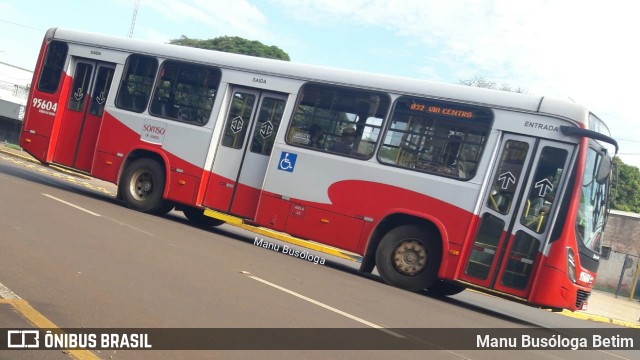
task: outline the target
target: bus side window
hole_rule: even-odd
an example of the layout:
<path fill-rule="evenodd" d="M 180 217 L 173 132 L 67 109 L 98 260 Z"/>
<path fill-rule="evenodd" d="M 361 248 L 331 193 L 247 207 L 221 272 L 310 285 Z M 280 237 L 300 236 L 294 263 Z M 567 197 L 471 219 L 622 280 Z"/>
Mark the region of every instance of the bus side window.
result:
<path fill-rule="evenodd" d="M 315 84 L 307 84 L 302 89 L 297 109 L 287 133 L 286 139 L 289 144 L 313 149 L 319 151 L 361 159 L 368 159 L 372 157 L 381 132 L 381 125 L 389 107 L 390 101 L 386 94 L 362 90 L 345 88 L 334 86 Z"/>
<path fill-rule="evenodd" d="M 116 100 L 116 107 L 140 113 L 144 111 L 149 100 L 152 86 L 157 70 L 158 64 L 156 59 L 148 56 L 133 54 L 128 58 L 122 78 Z"/>
<path fill-rule="evenodd" d="M 489 109 L 428 99 L 401 97 L 397 102 L 386 130 L 384 141 L 379 151 L 378 158 L 382 163 L 462 180 L 470 180 L 475 176 L 494 116 Z"/>
<path fill-rule="evenodd" d="M 167 60 L 161 66 L 159 79 L 156 83 L 153 99 L 150 108 L 150 114 L 164 118 L 203 126 L 209 118 L 221 76 L 218 68 Z"/>

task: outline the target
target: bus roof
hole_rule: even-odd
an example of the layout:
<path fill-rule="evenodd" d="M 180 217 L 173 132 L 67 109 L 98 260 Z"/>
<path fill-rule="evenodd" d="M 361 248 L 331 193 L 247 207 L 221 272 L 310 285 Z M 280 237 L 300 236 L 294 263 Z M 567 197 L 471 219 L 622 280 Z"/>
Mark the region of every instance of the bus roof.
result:
<path fill-rule="evenodd" d="M 588 128 L 589 111 L 586 107 L 567 100 L 542 96 L 481 88 L 457 84 L 451 84 L 394 76 L 340 69 L 215 51 L 169 44 L 157 43 L 135 39 L 125 38 L 59 28 L 50 28 L 45 37 L 85 45 L 176 59 L 183 59 L 205 64 L 246 71 L 254 73 L 308 81 L 314 81 L 342 85 L 349 85 L 407 95 L 415 95 L 506 109 L 543 113 L 568 119 L 581 124 Z"/>

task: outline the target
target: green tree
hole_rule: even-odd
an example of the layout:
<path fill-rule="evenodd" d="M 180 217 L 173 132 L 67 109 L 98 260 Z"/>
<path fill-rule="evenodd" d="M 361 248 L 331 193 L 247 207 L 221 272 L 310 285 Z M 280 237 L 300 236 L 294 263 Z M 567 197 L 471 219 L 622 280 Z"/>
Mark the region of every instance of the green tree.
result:
<path fill-rule="evenodd" d="M 613 186 L 611 206 L 612 209 L 631 212 L 640 213 L 640 169 L 634 166 L 628 165 L 618 158 L 616 158 L 615 161 L 616 169 L 613 180 L 614 180 Z"/>
<path fill-rule="evenodd" d="M 171 44 L 207 49 L 239 54 L 289 61 L 290 59 L 289 55 L 278 47 L 265 45 L 258 41 L 249 40 L 239 37 L 234 37 L 224 36 L 206 40 L 198 39 L 192 39 L 182 35 L 180 39 L 174 39 L 170 40 Z"/>

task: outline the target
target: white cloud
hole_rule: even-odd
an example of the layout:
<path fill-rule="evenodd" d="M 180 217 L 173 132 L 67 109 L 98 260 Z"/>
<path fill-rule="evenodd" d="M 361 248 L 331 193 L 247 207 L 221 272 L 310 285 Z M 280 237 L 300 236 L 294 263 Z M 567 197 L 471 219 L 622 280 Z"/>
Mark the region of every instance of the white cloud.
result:
<path fill-rule="evenodd" d="M 609 124 L 615 137 L 630 136 L 640 140 L 640 129 L 635 118 L 636 88 L 640 82 L 640 73 L 636 70 L 640 45 L 636 38 L 637 31 L 635 9 L 633 2 L 619 1 L 544 1 L 526 2 L 506 0 L 482 1 L 370 0 L 273 0 L 294 17 L 313 17 L 313 23 L 322 26 L 358 25 L 368 27 L 382 27 L 405 39 L 407 43 L 420 42 L 429 49 L 421 54 L 424 64 L 415 64 L 418 73 L 431 79 L 456 83 L 477 74 L 496 82 L 524 88 L 534 94 L 568 97 L 589 107 Z M 622 142 L 622 153 L 640 153 L 640 143 Z M 640 166 L 640 156 L 622 158 Z M 442 76 L 444 69 L 448 76 Z"/>
<path fill-rule="evenodd" d="M 155 1 L 146 1 L 143 5 L 153 9 L 163 15 L 166 19 L 179 24 L 185 24 L 196 23 L 200 26 L 211 29 L 217 33 L 224 34 L 232 34 L 249 38 L 254 38 L 263 36 L 266 28 L 267 19 L 261 11 L 247 0 L 239 0 L 219 2 L 220 1 L 194 0 L 190 1 L 184 0 L 157 0 Z"/>
<path fill-rule="evenodd" d="M 614 0 L 608 2 L 571 0 L 559 1 L 544 0 L 532 2 L 505 0 L 468 1 L 462 0 L 439 1 L 435 0 L 269 0 L 268 5 L 262 1 L 243 0 L 231 1 L 183 0 L 143 0 L 141 5 L 158 11 L 164 18 L 156 21 L 169 21 L 187 27 L 198 26 L 202 34 L 235 35 L 281 45 L 293 44 L 297 48 L 308 46 L 300 33 L 286 34 L 281 31 L 285 24 L 274 23 L 261 9 L 277 11 L 287 16 L 282 20 L 319 31 L 326 29 L 382 29 L 404 42 L 405 55 L 398 51 L 397 44 L 376 44 L 369 50 L 369 54 L 381 54 L 396 50 L 396 57 L 413 58 L 413 75 L 432 80 L 454 83 L 479 75 L 496 82 L 526 89 L 533 94 L 568 97 L 589 107 L 609 124 L 615 136 L 630 135 L 640 139 L 640 127 L 635 125 L 635 86 L 640 83 L 640 72 L 635 71 L 640 46 L 635 38 L 635 10 L 629 2 Z M 165 41 L 183 34 L 164 35 L 162 26 L 159 31 L 141 30 L 146 38 Z M 622 153 L 640 153 L 640 143 L 624 142 Z M 330 51 L 331 42 L 342 39 L 328 39 L 327 43 L 318 45 Z M 640 161 L 639 157 L 623 159 L 629 161 Z M 193 31 L 183 35 L 193 36 Z"/>

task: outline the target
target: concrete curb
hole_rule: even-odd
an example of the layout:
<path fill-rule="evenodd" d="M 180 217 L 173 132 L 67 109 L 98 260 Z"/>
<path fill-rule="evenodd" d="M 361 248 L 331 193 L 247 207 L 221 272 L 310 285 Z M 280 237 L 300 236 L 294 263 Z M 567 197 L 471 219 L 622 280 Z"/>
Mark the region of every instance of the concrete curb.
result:
<path fill-rule="evenodd" d="M 558 314 L 578 319 L 603 323 L 606 323 L 619 326 L 631 328 L 636 328 L 640 329 L 640 323 L 633 322 L 615 319 L 609 317 L 587 313 L 581 312 L 573 312 L 564 310 Z"/>

